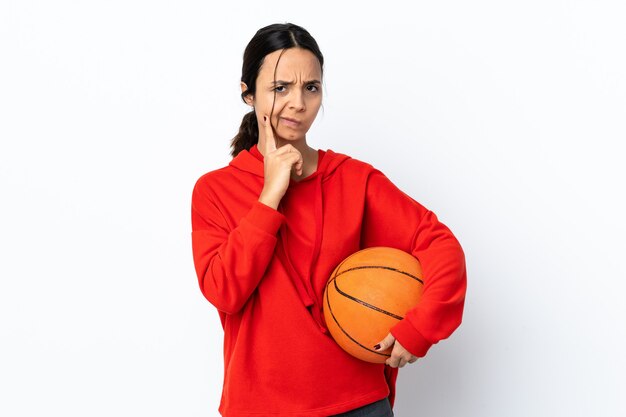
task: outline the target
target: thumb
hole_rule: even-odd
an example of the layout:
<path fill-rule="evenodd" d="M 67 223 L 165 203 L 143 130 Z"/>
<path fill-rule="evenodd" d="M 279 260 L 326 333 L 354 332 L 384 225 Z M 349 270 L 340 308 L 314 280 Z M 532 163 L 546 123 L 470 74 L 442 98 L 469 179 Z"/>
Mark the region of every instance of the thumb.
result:
<path fill-rule="evenodd" d="M 390 332 L 380 343 L 373 347 L 377 351 L 384 351 L 391 347 L 394 343 L 396 339 L 395 338 Z"/>

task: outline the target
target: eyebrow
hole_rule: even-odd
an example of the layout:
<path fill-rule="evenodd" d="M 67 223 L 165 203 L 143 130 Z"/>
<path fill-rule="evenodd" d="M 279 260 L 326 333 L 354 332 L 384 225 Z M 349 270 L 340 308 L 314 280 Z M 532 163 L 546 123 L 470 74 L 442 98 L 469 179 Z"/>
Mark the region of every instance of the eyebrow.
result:
<path fill-rule="evenodd" d="M 276 80 L 278 81 L 272 81 L 271 84 L 274 85 L 279 85 L 277 84 L 286 85 L 291 85 L 295 83 L 292 81 Z M 317 80 L 307 80 L 309 81 L 305 81 L 304 84 L 312 84 L 316 83 L 317 84 L 321 84 L 321 81 Z"/>

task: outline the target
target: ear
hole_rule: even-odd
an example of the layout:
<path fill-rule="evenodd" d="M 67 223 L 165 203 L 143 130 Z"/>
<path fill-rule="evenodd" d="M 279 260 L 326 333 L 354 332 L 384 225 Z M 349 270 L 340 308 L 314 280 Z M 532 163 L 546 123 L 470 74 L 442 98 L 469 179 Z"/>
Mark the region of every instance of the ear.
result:
<path fill-rule="evenodd" d="M 252 95 L 248 95 L 243 98 L 248 105 L 253 106 L 254 101 L 254 97 Z M 242 82 L 240 84 L 241 88 L 241 92 L 243 93 L 248 89 L 246 83 Z"/>

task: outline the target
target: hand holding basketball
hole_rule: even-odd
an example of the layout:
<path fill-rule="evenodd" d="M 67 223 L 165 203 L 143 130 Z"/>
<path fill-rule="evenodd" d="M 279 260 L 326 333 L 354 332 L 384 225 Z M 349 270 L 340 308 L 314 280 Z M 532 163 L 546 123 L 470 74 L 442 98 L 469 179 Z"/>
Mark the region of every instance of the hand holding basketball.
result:
<path fill-rule="evenodd" d="M 265 136 L 263 147 L 264 159 L 264 187 L 258 200 L 265 204 L 276 209 L 280 201 L 288 188 L 292 170 L 294 170 L 298 176 L 302 175 L 303 167 L 303 158 L 300 152 L 296 148 L 289 144 L 277 148 L 275 139 L 269 117 L 264 116 L 263 120 Z"/>
<path fill-rule="evenodd" d="M 397 367 L 401 368 L 408 363 L 411 364 L 419 359 L 413 355 L 400 344 L 390 332 L 380 343 L 375 346 L 375 351 L 384 351 L 393 346 L 393 349 L 390 356 L 385 363 L 391 367 Z"/>

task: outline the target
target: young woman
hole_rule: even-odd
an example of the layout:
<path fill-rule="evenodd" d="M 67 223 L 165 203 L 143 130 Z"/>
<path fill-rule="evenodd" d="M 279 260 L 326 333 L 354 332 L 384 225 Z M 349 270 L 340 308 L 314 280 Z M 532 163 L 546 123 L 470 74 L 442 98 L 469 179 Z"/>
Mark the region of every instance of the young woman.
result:
<path fill-rule="evenodd" d="M 194 261 L 202 294 L 217 308 L 224 331 L 224 381 L 220 411 L 224 417 L 263 416 L 392 416 L 397 370 L 425 355 L 431 345 L 450 335 L 461 323 L 466 284 L 464 256 L 460 245 L 448 228 L 431 212 L 402 192 L 373 166 L 332 150 L 313 149 L 307 142 L 306 134 L 316 117 L 322 101 L 323 56 L 311 35 L 304 28 L 291 24 L 275 24 L 259 29 L 245 50 L 241 83 L 242 99 L 253 108 L 244 118 L 238 134 L 232 141 L 233 158 L 229 165 L 201 176 L 192 194 L 192 236 Z M 344 352 L 329 335 L 322 314 L 322 294 L 332 270 L 348 256 L 365 247 L 390 246 L 409 252 L 421 261 L 425 279 L 422 299 L 373 350 L 394 349 L 385 365 L 361 361 Z"/>

